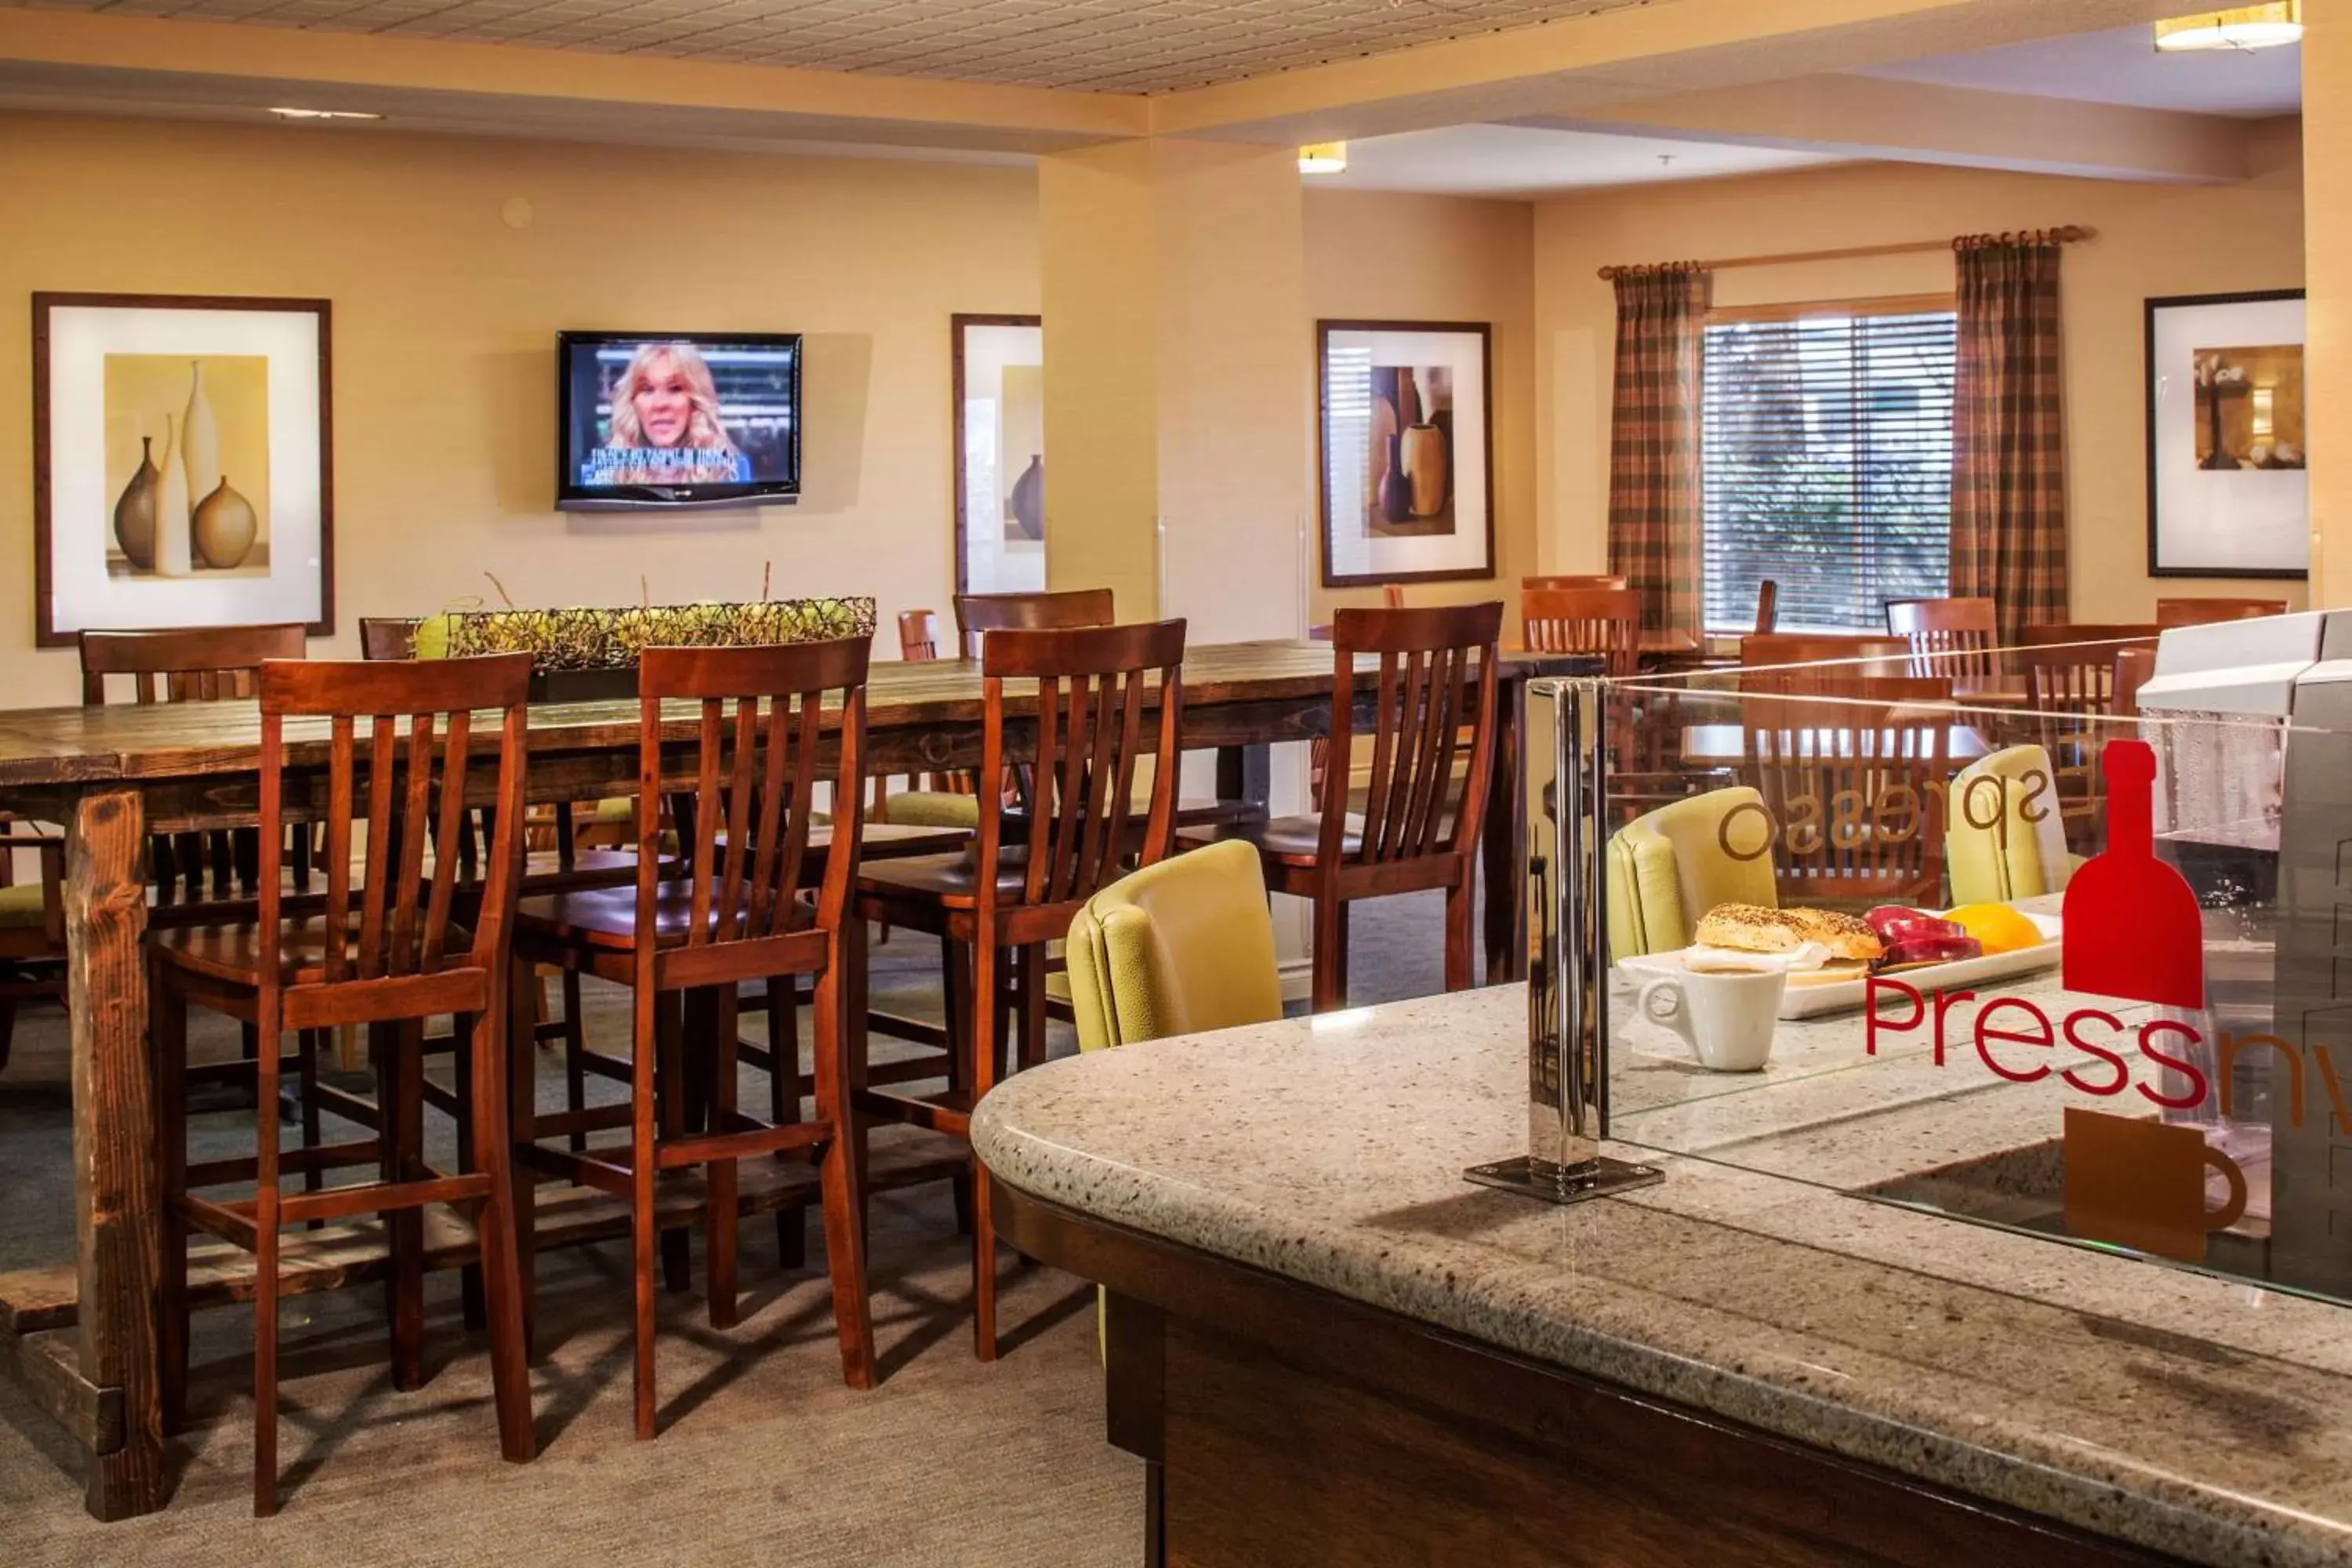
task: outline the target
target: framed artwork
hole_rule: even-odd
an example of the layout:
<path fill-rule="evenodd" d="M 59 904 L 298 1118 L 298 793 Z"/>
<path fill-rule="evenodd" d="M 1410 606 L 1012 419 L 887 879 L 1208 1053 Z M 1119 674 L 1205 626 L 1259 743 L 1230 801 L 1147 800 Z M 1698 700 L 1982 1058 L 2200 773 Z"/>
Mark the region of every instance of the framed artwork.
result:
<path fill-rule="evenodd" d="M 317 300 L 37 293 L 33 296 L 37 646 L 70 646 L 82 629 L 162 629 L 237 624 L 303 623 L 315 637 L 333 631 L 329 302 Z"/>
<path fill-rule="evenodd" d="M 956 314 L 952 319 L 957 593 L 1042 592 L 1045 586 L 1042 319 L 1034 315 Z"/>
<path fill-rule="evenodd" d="M 2305 375 L 2305 306 L 2302 289 L 2221 295 L 2154 298 L 2147 300 L 2148 570 L 2153 576 L 2305 578 L 2310 563 Z"/>
<path fill-rule="evenodd" d="M 1319 452 L 1324 586 L 1494 577 L 1490 326 L 1485 323 L 1328 321 L 1318 322 L 1320 407 Z"/>

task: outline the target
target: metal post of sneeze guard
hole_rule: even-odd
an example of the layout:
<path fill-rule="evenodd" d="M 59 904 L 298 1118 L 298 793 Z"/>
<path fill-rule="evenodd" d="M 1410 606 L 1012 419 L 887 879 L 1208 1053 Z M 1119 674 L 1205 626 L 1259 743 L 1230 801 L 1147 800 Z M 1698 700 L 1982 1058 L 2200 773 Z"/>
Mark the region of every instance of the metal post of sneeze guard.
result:
<path fill-rule="evenodd" d="M 1527 682 L 1522 719 L 1528 959 L 1528 1143 L 1525 1155 L 1468 1169 L 1468 1180 L 1565 1204 L 1662 1182 L 1660 1170 L 1601 1155 L 1599 1142 L 1607 1133 L 1606 971 L 1600 879 L 1604 816 L 1606 684 L 1596 679 L 1544 679 Z"/>

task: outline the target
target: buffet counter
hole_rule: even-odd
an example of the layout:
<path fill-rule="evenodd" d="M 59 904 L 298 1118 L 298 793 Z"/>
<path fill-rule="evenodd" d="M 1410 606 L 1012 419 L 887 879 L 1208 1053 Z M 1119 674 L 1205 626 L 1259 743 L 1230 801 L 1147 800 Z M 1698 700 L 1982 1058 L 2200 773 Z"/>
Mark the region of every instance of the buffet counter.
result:
<path fill-rule="evenodd" d="M 1766 1072 L 1687 1079 L 1697 1068 L 1662 1030 L 1635 1035 L 1614 1066 L 1621 1155 L 1663 1167 L 1664 1184 L 1565 1209 L 1466 1184 L 1462 1169 L 1526 1147 L 1526 992 L 1516 985 L 1142 1045 L 1053 1063 L 1000 1085 L 979 1108 L 973 1139 L 997 1188 L 1001 1232 L 1025 1253 L 1106 1283 L 1110 1439 L 1148 1459 L 1153 1560 L 1201 1564 L 1289 1563 L 2340 1563 L 2352 1550 L 2352 1332 L 2346 1308 L 1862 1197 L 2002 1144 L 2005 1103 L 2033 1106 L 2050 1090 L 1935 1067 L 1862 1076 L 1858 1017 L 1784 1025 Z"/>

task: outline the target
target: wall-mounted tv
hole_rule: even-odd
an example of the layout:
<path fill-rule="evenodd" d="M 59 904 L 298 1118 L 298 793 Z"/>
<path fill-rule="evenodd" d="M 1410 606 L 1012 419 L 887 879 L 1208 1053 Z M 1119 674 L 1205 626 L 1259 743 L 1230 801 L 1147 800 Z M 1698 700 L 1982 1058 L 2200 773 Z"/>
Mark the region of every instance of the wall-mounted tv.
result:
<path fill-rule="evenodd" d="M 562 332 L 559 338 L 559 427 L 557 506 L 575 510 L 730 506 L 793 501 L 800 492 L 801 336 L 795 334 L 604 332 Z"/>

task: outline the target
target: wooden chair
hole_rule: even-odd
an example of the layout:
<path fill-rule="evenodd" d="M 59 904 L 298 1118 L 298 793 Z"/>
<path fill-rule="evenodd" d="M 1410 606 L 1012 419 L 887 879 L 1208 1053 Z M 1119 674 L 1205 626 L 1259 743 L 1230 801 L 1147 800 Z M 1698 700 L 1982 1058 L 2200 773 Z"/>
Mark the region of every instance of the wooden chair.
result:
<path fill-rule="evenodd" d="M 301 625 L 287 624 L 153 631 L 86 631 L 79 636 L 83 706 L 106 705 L 109 677 L 126 678 L 136 703 L 248 699 L 255 694 L 257 667 L 266 659 L 300 660 L 307 654 L 306 631 Z M 257 836 L 250 830 L 152 834 L 149 842 L 150 879 L 158 905 L 197 904 L 250 892 L 257 869 Z M 305 847 L 294 858 L 292 868 L 298 879 L 309 875 L 309 856 Z"/>
<path fill-rule="evenodd" d="M 977 826 L 978 807 L 973 774 L 964 769 L 910 775 L 907 791 L 894 797 L 889 789 L 890 777 L 878 774 L 875 780 L 869 819 L 875 825 L 898 821 L 925 826 L 970 828 Z M 924 607 L 902 612 L 898 617 L 900 657 L 905 663 L 929 663 L 940 658 L 938 615 Z"/>
<path fill-rule="evenodd" d="M 1559 588 L 1530 587 L 1522 592 L 1523 642 L 1529 650 L 1547 653 L 1599 655 L 1606 661 L 1605 674 L 1613 679 L 1631 678 L 1639 670 L 1642 597 L 1639 592 L 1621 587 Z"/>
<path fill-rule="evenodd" d="M 1538 574 L 1522 575 L 1522 592 L 1535 590 L 1622 590 L 1629 587 L 1629 579 L 1622 574 Z"/>
<path fill-rule="evenodd" d="M 953 600 L 961 658 L 978 658 L 987 633 L 1006 629 L 1066 629 L 1110 626 L 1115 620 L 1113 590 L 1100 588 L 1054 592 L 957 595 Z"/>
<path fill-rule="evenodd" d="M 1389 584 L 1382 586 L 1382 600 L 1384 607 L 1394 609 L 1405 607 L 1404 592 L 1402 586 L 1395 584 Z"/>
<path fill-rule="evenodd" d="M 1474 887 L 1478 836 L 1494 760 L 1501 604 L 1396 610 L 1341 609 L 1334 626 L 1335 685 L 1330 723 L 1333 756 L 1350 754 L 1356 721 L 1356 660 L 1359 654 L 1378 655 L 1370 787 L 1361 822 L 1349 821 L 1343 789 L 1329 789 L 1318 814 L 1273 819 L 1262 826 L 1182 837 L 1188 848 L 1223 837 L 1244 837 L 1256 845 L 1271 888 L 1314 901 L 1313 1007 L 1319 1012 L 1346 1005 L 1348 905 L 1361 899 L 1440 888 L 1445 891 L 1445 979 L 1449 991 L 1474 984 Z M 1455 771 L 1465 727 L 1469 732 L 1466 770 Z"/>
<path fill-rule="evenodd" d="M 665 1179 L 701 1170 L 709 1321 L 723 1329 L 738 1321 L 739 1161 L 792 1153 L 815 1157 L 819 1166 L 827 1259 L 845 1383 L 869 1388 L 874 1372 L 860 1201 L 850 1152 L 843 994 L 850 891 L 856 875 L 869 640 L 857 638 L 784 646 L 645 649 L 640 668 L 640 798 L 658 798 L 664 779 L 662 701 L 679 699 L 698 704 L 693 789 L 679 821 L 692 846 L 683 880 L 660 881 L 658 829 L 649 819 L 640 826 L 635 889 L 586 890 L 522 900 L 517 917 L 514 964 L 550 963 L 632 987 L 635 999 L 629 1104 L 543 1118 L 523 1099 L 519 1068 L 512 1128 L 519 1156 L 524 1280 L 530 1279 L 530 1182 L 541 1171 L 626 1200 L 632 1214 L 635 1435 L 649 1439 L 656 1428 L 655 1272 Z M 744 982 L 813 975 L 816 1116 L 799 1120 L 795 1080 L 788 1116 L 780 1083 L 766 1121 L 739 1107 L 738 991 Z M 836 744 L 830 842 L 817 846 L 813 803 L 824 742 Z M 543 1137 L 626 1126 L 626 1145 L 552 1150 Z"/>
<path fill-rule="evenodd" d="M 150 937 L 159 1157 L 164 1225 L 161 1298 L 162 1385 L 168 1426 L 184 1419 L 188 1352 L 187 1232 L 200 1229 L 255 1254 L 255 1513 L 277 1510 L 277 1352 L 281 1229 L 304 1222 L 386 1214 L 393 1257 L 392 1354 L 396 1386 L 422 1384 L 422 1206 L 452 1203 L 475 1209 L 502 1453 L 525 1461 L 535 1452 L 505 1141 L 474 1139 L 467 1170 L 444 1174 L 425 1165 L 421 1133 L 422 1028 L 427 1016 L 456 1017 L 474 1127 L 504 1126 L 507 1057 L 505 972 L 520 847 L 529 658 L 512 656 L 425 664 L 268 662 L 261 669 L 258 920 L 166 928 Z M 277 1112 L 282 1034 L 365 1024 L 377 1050 L 380 1131 L 366 1141 L 280 1153 Z M 234 1016 L 260 1033 L 255 1155 L 190 1164 L 183 1101 L 189 1004 Z M 324 902 L 290 913 L 280 893 L 289 721 L 328 720 Z M 498 843 L 472 931 L 452 922 L 475 710 L 494 710 Z M 378 1181 L 281 1194 L 281 1173 L 374 1163 Z M 362 885 L 352 886 L 352 842 L 363 789 L 368 833 Z M 249 1183 L 253 1196 L 226 1202 L 197 1195 L 197 1188 Z"/>
<path fill-rule="evenodd" d="M 976 841 L 967 853 L 915 858 L 866 866 L 859 879 L 859 916 L 942 935 L 955 955 L 946 969 L 951 1076 L 941 1092 L 915 1094 L 872 1084 L 863 1059 L 854 1062 L 861 1162 L 869 1121 L 898 1121 L 968 1140 L 971 1108 L 999 1077 L 1006 1030 L 1003 1017 L 1008 966 L 1018 1010 L 1018 1067 L 1030 1067 L 1045 1057 L 1045 944 L 1066 937 L 1076 911 L 1099 889 L 1126 872 L 1131 847 L 1145 866 L 1167 855 L 1173 829 L 1185 623 L 1171 621 L 1127 626 L 992 630 L 982 647 L 984 704 L 982 778 L 997 779 L 1014 767 L 1029 781 L 1025 810 L 1016 822 L 996 810 L 982 810 Z M 975 1251 L 975 1348 L 983 1362 L 996 1355 L 996 1279 L 987 1185 L 979 1181 L 970 1195 Z M 1034 742 L 1016 752 L 1007 720 L 1024 730 L 1029 699 L 1006 700 L 1007 680 L 1036 681 Z M 1109 805 L 1132 801 L 1139 763 L 1148 755 L 1155 763 L 1139 831 L 1135 812 Z M 1159 683 L 1156 737 L 1141 726 L 1150 682 Z"/>
<path fill-rule="evenodd" d="M 2069 840 L 2078 851 L 2092 847 L 2104 817 L 2104 791 L 2098 754 L 2113 727 L 2103 722 L 2116 714 L 2118 655 L 2129 647 L 2153 648 L 2152 638 L 2131 642 L 2081 642 L 2026 646 L 2014 654 L 2027 682 L 2027 721 L 2038 731 L 2036 739 L 2050 761 L 2057 805 Z"/>
<path fill-rule="evenodd" d="M 368 660 L 397 661 L 415 658 L 419 620 L 415 617 L 360 617 L 359 624 L 362 658 Z"/>
<path fill-rule="evenodd" d="M 0 1070 L 5 1070 L 10 1058 L 15 1021 L 20 1003 L 30 1000 L 54 1000 L 64 1006 L 67 988 L 64 966 L 67 959 L 62 899 L 64 839 L 18 819 L 0 820 Z M 18 883 L 14 879 L 14 857 L 18 849 L 31 850 L 38 868 L 32 881 Z"/>
<path fill-rule="evenodd" d="M 1949 679 L 1863 677 L 1832 688 L 1814 685 L 1783 692 L 1744 690 L 1739 702 L 1749 779 L 1780 828 L 1774 866 L 1780 902 L 1934 900 L 1941 895 L 1944 824 L 1934 797 L 1949 775 L 1948 758 Z"/>
<path fill-rule="evenodd" d="M 1757 605 L 1753 632 L 1759 635 L 1771 635 L 1777 630 L 1777 581 L 1767 578 L 1759 582 Z"/>
<path fill-rule="evenodd" d="M 2152 647 L 2126 647 L 2116 654 L 2113 706 L 2117 716 L 2134 716 L 2139 712 L 2138 693 L 2142 686 L 2154 673 L 2156 652 Z"/>
<path fill-rule="evenodd" d="M 2157 621 L 2161 629 L 2283 615 L 2288 612 L 2285 599 L 2210 597 L 2186 597 L 2182 598 L 2159 598 L 2157 602 Z"/>
<path fill-rule="evenodd" d="M 1989 598 L 1888 600 L 1885 606 L 1889 634 L 1905 637 L 1912 649 L 1911 673 L 1918 677 L 1948 679 L 1989 678 L 1997 673 L 1994 649 L 1999 640 L 1994 602 Z"/>

